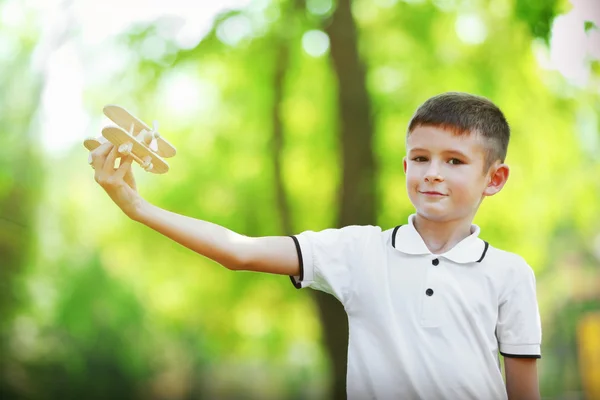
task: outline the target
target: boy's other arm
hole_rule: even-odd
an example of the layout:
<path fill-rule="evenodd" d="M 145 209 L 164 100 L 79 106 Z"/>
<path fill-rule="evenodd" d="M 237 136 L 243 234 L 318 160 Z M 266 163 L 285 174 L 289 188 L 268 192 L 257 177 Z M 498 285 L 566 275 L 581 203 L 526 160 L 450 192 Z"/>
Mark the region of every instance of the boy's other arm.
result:
<path fill-rule="evenodd" d="M 540 398 L 537 370 L 537 359 L 533 358 L 526 358 L 504 357 L 506 381 L 506 387 L 509 400 L 539 400 Z"/>
<path fill-rule="evenodd" d="M 132 219 L 142 223 L 186 247 L 232 270 L 246 270 L 295 276 L 299 275 L 299 263 L 298 254 L 293 239 L 289 237 L 269 237 L 251 238 L 234 232 L 219 225 L 170 212 L 150 204 L 139 195 L 131 167 L 132 157 L 122 159 L 119 168 L 114 167 L 118 154 L 115 147 L 110 143 L 105 143 L 90 153 L 91 164 L 95 171 L 95 180 L 123 212 Z"/>

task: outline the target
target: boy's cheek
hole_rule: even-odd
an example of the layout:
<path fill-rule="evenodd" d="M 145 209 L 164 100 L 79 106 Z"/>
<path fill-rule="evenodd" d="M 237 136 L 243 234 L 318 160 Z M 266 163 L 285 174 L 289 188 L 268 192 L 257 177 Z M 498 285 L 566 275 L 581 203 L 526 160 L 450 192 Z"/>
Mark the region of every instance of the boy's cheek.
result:
<path fill-rule="evenodd" d="M 418 186 L 418 180 L 412 177 L 408 177 L 410 178 L 407 178 L 407 188 L 409 192 L 414 192 L 416 189 L 417 184 Z"/>

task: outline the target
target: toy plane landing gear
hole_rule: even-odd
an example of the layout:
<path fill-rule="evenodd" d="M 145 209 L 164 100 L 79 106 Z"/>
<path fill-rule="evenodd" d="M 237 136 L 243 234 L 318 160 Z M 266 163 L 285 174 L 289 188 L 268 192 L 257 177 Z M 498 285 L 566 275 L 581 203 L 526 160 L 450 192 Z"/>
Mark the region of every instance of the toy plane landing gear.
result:
<path fill-rule="evenodd" d="M 114 105 L 106 105 L 103 110 L 104 114 L 119 126 L 105 127 L 102 131 L 102 136 L 95 138 L 89 138 L 84 141 L 84 145 L 90 152 L 105 142 L 110 142 L 118 147 L 118 151 L 121 156 L 126 156 L 131 155 L 135 161 L 139 163 L 146 171 L 158 174 L 164 174 L 169 170 L 169 166 L 163 158 L 173 157 L 176 153 L 176 148 L 159 134 L 156 120 L 151 128 L 122 107 Z"/>

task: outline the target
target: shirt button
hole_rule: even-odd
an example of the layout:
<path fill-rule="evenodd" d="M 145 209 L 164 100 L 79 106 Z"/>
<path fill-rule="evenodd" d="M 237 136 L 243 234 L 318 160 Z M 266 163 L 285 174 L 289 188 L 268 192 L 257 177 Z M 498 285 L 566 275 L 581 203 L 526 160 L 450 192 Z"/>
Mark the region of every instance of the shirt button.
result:
<path fill-rule="evenodd" d="M 439 259 L 435 258 L 437 259 L 433 259 L 432 262 L 433 265 L 436 266 L 439 264 Z"/>
<path fill-rule="evenodd" d="M 428 288 L 425 293 L 426 293 L 427 296 L 432 296 L 434 292 L 431 288 Z"/>

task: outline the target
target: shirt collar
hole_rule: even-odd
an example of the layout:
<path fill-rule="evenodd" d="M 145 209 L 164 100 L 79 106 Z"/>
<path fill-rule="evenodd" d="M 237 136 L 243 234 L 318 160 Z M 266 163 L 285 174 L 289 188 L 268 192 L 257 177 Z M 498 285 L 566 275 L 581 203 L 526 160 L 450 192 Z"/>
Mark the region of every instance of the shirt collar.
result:
<path fill-rule="evenodd" d="M 414 227 L 414 222 L 415 214 L 411 214 L 408 219 L 408 224 L 399 226 L 395 228 L 392 234 L 392 246 L 397 250 L 409 255 L 429 255 L 442 257 L 454 262 L 463 264 L 464 263 L 481 262 L 485 256 L 488 248 L 488 243 L 479 238 L 480 228 L 476 225 L 471 225 L 471 235 L 465 238 L 448 251 L 442 254 L 436 255 L 430 252 L 420 235 Z"/>

